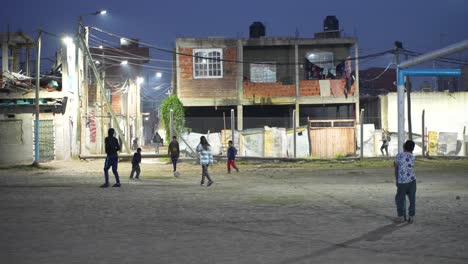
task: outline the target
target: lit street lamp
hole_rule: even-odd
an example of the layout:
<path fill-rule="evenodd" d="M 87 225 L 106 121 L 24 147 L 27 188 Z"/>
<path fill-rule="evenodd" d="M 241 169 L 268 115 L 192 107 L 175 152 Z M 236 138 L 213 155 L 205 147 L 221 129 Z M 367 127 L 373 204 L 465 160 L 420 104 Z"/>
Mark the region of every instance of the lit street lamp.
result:
<path fill-rule="evenodd" d="M 140 85 L 144 82 L 144 78 L 142 77 L 137 77 L 136 81 L 137 79 L 137 84 Z"/>

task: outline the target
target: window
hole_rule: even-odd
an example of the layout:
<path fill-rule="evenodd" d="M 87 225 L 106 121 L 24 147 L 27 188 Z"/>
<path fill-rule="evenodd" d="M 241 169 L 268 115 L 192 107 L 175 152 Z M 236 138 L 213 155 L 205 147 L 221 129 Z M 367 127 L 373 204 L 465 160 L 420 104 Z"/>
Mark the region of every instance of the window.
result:
<path fill-rule="evenodd" d="M 260 82 L 264 83 L 269 82 L 275 82 L 277 81 L 276 74 L 276 64 L 272 63 L 258 64 L 251 63 L 253 64 L 250 64 L 250 78 L 251 82 Z"/>
<path fill-rule="evenodd" d="M 195 79 L 202 78 L 223 78 L 222 57 L 222 49 L 194 49 L 193 54 L 194 55 L 193 60 L 193 69 L 194 67 L 193 75 Z"/>

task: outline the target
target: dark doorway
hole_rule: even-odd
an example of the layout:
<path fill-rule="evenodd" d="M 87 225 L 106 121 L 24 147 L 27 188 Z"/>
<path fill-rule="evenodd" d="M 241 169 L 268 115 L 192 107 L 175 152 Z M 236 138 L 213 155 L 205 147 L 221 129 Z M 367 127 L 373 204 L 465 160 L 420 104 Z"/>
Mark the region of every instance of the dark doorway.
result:
<path fill-rule="evenodd" d="M 244 112 L 243 124 L 244 129 L 255 128 L 263 128 L 264 126 L 275 127 L 281 127 L 288 128 L 292 126 L 292 111 L 295 107 L 292 105 L 262 105 L 258 106 L 244 106 L 243 112 Z"/>

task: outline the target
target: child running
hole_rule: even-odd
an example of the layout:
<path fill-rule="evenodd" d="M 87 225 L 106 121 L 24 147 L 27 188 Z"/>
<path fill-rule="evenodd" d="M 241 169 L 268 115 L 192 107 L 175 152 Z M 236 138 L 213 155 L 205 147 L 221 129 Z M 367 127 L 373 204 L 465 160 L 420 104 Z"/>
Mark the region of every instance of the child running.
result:
<path fill-rule="evenodd" d="M 231 140 L 227 142 L 229 146 L 227 152 L 227 159 L 228 157 L 227 166 L 227 170 L 229 175 L 231 172 L 231 165 L 238 173 L 239 171 L 239 170 L 235 162 L 235 158 L 237 154 L 237 149 L 233 146 L 233 142 Z"/>
<path fill-rule="evenodd" d="M 413 223 L 415 214 L 415 205 L 416 183 L 416 179 L 414 171 L 415 162 L 415 158 L 412 153 L 416 144 L 411 140 L 407 140 L 403 146 L 403 152 L 397 154 L 394 164 L 395 168 L 395 175 L 397 188 L 397 192 L 395 198 L 398 216 L 395 222 L 401 223 L 407 220 L 409 223 Z M 405 207 L 406 195 L 409 199 L 409 217 L 410 218 L 406 219 L 406 211 Z"/>
<path fill-rule="evenodd" d="M 213 164 L 213 157 L 211 151 L 211 147 L 207 140 L 205 136 L 201 136 L 199 145 L 197 146 L 196 150 L 199 155 L 200 159 L 200 163 L 202 167 L 202 173 L 201 186 L 203 186 L 205 181 L 205 177 L 207 178 L 208 182 L 207 181 L 207 186 L 211 186 L 214 182 L 211 178 L 208 172 L 208 166 Z"/>
<path fill-rule="evenodd" d="M 132 168 L 130 176 L 130 179 L 133 179 L 133 176 L 136 171 L 136 174 L 135 179 L 139 180 L 140 172 L 141 172 L 140 165 L 139 165 L 141 162 L 141 148 L 137 148 L 137 149 L 136 153 L 134 153 L 132 161 Z"/>

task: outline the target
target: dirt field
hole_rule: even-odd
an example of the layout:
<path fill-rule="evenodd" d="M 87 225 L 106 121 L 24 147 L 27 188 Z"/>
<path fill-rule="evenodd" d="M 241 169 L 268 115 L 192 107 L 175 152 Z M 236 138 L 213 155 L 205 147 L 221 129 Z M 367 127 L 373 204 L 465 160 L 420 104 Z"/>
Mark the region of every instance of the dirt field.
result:
<path fill-rule="evenodd" d="M 292 163 L 276 162 L 240 163 L 240 173 L 226 174 L 225 162 L 209 168 L 216 183 L 210 187 L 199 186 L 201 167 L 188 162 L 179 164 L 180 178 L 173 178 L 171 171 L 171 165 L 148 159 L 142 164 L 142 182 L 129 181 L 130 164 L 126 161 L 119 164 L 123 187 L 101 189 L 103 160 L 55 162 L 36 168 L 21 166 L 0 169 L 0 263 L 468 263 L 468 160 L 416 160 L 417 192 L 416 219 L 414 224 L 396 224 L 392 221 L 396 213 L 394 202 L 395 186 L 392 174 L 392 160 L 355 162 L 314 162 Z"/>

